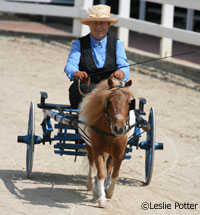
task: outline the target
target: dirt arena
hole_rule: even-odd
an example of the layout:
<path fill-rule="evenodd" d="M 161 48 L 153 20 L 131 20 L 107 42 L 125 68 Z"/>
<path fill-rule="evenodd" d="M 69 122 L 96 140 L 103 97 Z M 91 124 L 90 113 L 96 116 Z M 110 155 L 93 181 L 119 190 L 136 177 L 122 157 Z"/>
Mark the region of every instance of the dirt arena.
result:
<path fill-rule="evenodd" d="M 200 88 L 198 84 L 182 77 L 144 66 L 137 67 L 130 73 L 133 81 L 133 88 L 136 98 L 145 97 L 148 103 L 145 107 L 147 114 L 152 105 L 156 110 L 157 128 L 157 141 L 164 143 L 164 151 L 156 151 L 153 177 L 150 186 L 143 186 L 144 178 L 144 151 L 133 149 L 131 161 L 124 161 L 121 168 L 120 177 L 117 183 L 113 198 L 109 200 L 106 209 L 99 209 L 92 199 L 92 193 L 87 191 L 85 185 L 87 171 L 86 158 L 78 157 L 76 164 L 73 157 L 54 155 L 53 146 L 45 145 L 36 145 L 35 149 L 32 180 L 27 180 L 25 171 L 26 145 L 17 142 L 17 136 L 26 134 L 30 101 L 34 101 L 36 106 L 40 99 L 40 91 L 48 92 L 48 102 L 68 104 L 68 90 L 70 83 L 63 71 L 70 47 L 70 43 L 65 45 L 55 42 L 44 42 L 32 39 L 8 37 L 0 37 L 0 135 L 1 139 L 0 160 L 0 214 L 5 215 L 35 214 L 40 215 L 53 215 L 58 214 L 85 215 L 92 214 L 99 215 L 103 214 L 138 215 L 200 215 L 200 119 Z M 43 135 L 40 125 L 42 118 L 42 112 L 36 107 L 36 135 Z M 141 209 L 147 202 L 149 206 L 148 210 Z"/>

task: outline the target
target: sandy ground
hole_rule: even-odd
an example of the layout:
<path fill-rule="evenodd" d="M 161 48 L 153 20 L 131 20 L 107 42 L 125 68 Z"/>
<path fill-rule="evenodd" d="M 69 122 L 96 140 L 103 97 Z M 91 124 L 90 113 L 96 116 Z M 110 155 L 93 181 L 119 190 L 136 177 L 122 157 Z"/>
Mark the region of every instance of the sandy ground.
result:
<path fill-rule="evenodd" d="M 45 145 L 36 145 L 35 149 L 33 173 L 31 181 L 26 178 L 25 167 L 25 160 L 26 146 L 17 142 L 17 136 L 26 134 L 29 108 L 31 100 L 38 104 L 40 97 L 40 90 L 47 91 L 49 95 L 47 102 L 68 104 L 68 88 L 70 83 L 67 79 L 63 71 L 70 46 L 49 42 L 19 38 L 0 37 L 0 145 L 0 214 L 4 215 L 33 214 L 42 215 L 61 214 L 94 214 L 99 215 L 103 214 L 144 215 L 200 215 L 200 119 L 199 113 L 200 99 L 199 85 L 189 80 L 161 71 L 146 67 L 138 67 L 130 74 L 133 81 L 133 87 L 136 97 L 145 97 L 149 103 L 144 107 L 148 114 L 150 106 L 155 106 L 157 122 L 157 142 L 164 142 L 164 151 L 156 151 L 153 177 L 150 186 L 143 186 L 144 178 L 144 151 L 133 149 L 131 161 L 124 161 L 122 165 L 120 175 L 113 198 L 108 203 L 106 209 L 99 209 L 92 199 L 92 193 L 87 191 L 85 185 L 87 171 L 85 158 L 79 157 L 74 164 L 74 157 L 54 155 L 53 146 Z M 42 118 L 42 111 L 36 108 L 36 135 L 43 135 L 40 126 Z M 151 209 L 143 210 L 141 206 L 144 202 L 151 204 Z"/>

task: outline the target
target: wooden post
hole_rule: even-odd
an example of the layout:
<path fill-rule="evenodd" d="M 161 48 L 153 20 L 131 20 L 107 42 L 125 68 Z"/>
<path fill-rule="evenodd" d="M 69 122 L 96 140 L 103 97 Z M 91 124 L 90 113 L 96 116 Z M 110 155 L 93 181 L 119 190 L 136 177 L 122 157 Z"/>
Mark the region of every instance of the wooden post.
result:
<path fill-rule="evenodd" d="M 172 5 L 167 4 L 163 4 L 162 7 L 162 16 L 161 25 L 162 25 L 166 27 L 173 28 L 174 16 L 174 6 Z M 172 43 L 173 41 L 169 38 L 162 37 L 160 43 L 160 56 L 163 57 L 169 56 L 172 55 Z"/>
<path fill-rule="evenodd" d="M 146 1 L 144 0 L 140 0 L 139 7 L 139 19 L 141 20 L 145 20 L 146 16 Z"/>
<path fill-rule="evenodd" d="M 118 10 L 119 16 L 127 18 L 131 17 L 130 16 L 130 10 L 131 2 L 130 0 L 122 1 L 124 0 L 119 0 L 119 12 Z M 125 49 L 127 46 L 128 48 L 129 38 L 129 30 L 128 28 L 120 27 L 118 29 L 118 37 L 124 44 Z"/>
<path fill-rule="evenodd" d="M 194 10 L 190 9 L 187 9 L 187 14 L 186 25 L 186 29 L 192 31 L 193 31 L 193 26 L 194 14 Z"/>
<path fill-rule="evenodd" d="M 73 21 L 73 28 L 72 32 L 75 37 L 80 37 L 85 35 L 89 33 L 89 27 L 85 25 L 80 24 L 80 18 L 83 18 L 81 17 L 79 18 L 74 18 Z M 74 6 L 77 7 L 82 8 L 86 10 L 93 5 L 93 0 L 75 0 Z M 85 13 L 82 15 L 80 10 L 80 16 L 84 16 L 87 14 Z"/>

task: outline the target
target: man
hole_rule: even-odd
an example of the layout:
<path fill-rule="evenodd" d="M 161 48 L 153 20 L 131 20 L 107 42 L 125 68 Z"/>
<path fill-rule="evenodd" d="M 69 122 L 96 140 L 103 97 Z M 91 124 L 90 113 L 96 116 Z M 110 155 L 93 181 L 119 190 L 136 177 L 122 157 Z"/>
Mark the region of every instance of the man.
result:
<path fill-rule="evenodd" d="M 118 22 L 118 19 L 110 17 L 110 7 L 106 5 L 95 5 L 88 9 L 87 17 L 80 20 L 81 24 L 88 25 L 91 33 L 74 41 L 64 70 L 70 80 L 74 81 L 73 82 L 69 89 L 69 97 L 70 103 L 72 108 L 78 108 L 79 103 L 81 102 L 82 98 L 78 90 L 78 80 L 80 80 L 81 84 L 80 88 L 84 93 L 87 85 L 86 79 L 87 80 L 89 76 L 91 80 L 89 91 L 95 88 L 96 84 L 110 76 L 126 82 L 129 78 L 129 64 L 127 59 L 126 54 L 121 41 L 114 38 L 108 32 L 110 27 Z"/>

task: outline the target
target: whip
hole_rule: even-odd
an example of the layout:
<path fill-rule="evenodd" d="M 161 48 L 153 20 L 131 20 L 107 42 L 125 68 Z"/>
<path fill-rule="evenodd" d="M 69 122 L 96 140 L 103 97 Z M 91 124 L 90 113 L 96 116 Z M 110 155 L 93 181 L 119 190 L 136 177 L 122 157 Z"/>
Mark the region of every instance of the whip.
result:
<path fill-rule="evenodd" d="M 135 63 L 124 66 L 122 66 L 119 68 L 118 69 L 124 68 L 132 66 L 139 65 L 151 62 L 153 62 L 164 59 L 175 57 L 185 55 L 187 55 L 199 52 L 197 50 L 193 50 L 193 51 L 181 53 L 168 56 L 158 58 L 145 61 Z M 95 72 L 91 74 L 87 75 L 90 77 L 93 77 L 94 76 L 103 74 L 113 72 L 111 71 L 104 71 L 100 72 Z"/>

